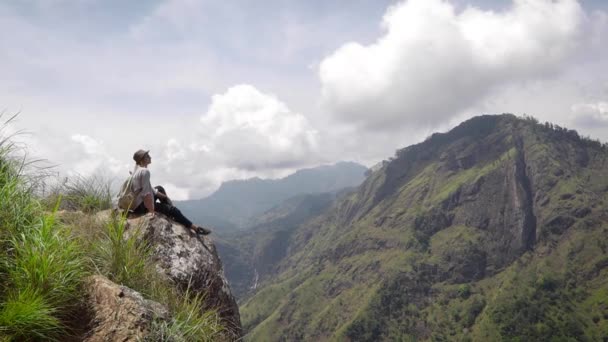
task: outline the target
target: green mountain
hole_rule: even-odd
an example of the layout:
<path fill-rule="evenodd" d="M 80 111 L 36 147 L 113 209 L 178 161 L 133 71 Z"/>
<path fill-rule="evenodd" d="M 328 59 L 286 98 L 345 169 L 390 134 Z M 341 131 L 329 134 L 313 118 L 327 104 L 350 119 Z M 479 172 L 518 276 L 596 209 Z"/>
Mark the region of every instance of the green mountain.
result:
<path fill-rule="evenodd" d="M 608 145 L 580 137 L 575 131 L 506 114 L 473 118 L 444 134 L 435 134 L 422 143 L 399 150 L 395 157 L 370 174 L 361 186 L 333 203 L 330 209 L 292 230 L 283 247 L 285 254 L 270 276 L 240 308 L 247 339 L 253 341 L 333 340 L 340 341 L 500 341 L 565 341 L 570 340 L 595 341 L 608 339 Z"/>
<path fill-rule="evenodd" d="M 252 219 L 290 198 L 300 194 L 309 194 L 338 191 L 344 188 L 359 185 L 364 179 L 367 168 L 359 164 L 351 162 L 342 162 L 332 165 L 327 165 L 309 169 L 302 169 L 284 178 L 275 180 L 255 178 L 244 180 L 236 180 L 223 183 L 218 190 L 208 197 L 198 200 L 181 201 L 176 204 L 183 212 L 195 222 L 213 227 L 222 232 L 228 232 L 250 227 Z"/>
<path fill-rule="evenodd" d="M 225 234 L 215 241 L 224 266 L 226 276 L 237 299 L 247 298 L 257 287 L 261 283 L 274 273 L 276 267 L 282 259 L 286 257 L 288 242 L 292 233 L 303 223 L 327 210 L 336 196 L 330 193 L 299 195 L 289 199 L 252 220 L 252 227 L 245 231 Z"/>

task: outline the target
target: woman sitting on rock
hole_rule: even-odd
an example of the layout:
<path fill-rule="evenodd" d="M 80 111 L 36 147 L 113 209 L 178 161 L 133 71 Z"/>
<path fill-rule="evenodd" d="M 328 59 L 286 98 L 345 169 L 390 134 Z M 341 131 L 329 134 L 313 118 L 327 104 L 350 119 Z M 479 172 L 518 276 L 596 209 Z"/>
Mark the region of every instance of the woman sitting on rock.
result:
<path fill-rule="evenodd" d="M 150 180 L 150 171 L 146 168 L 151 162 L 151 158 L 148 151 L 143 150 L 139 150 L 132 156 L 137 165 L 135 170 L 132 176 L 131 185 L 133 192 L 138 194 L 133 203 L 133 213 L 140 214 L 150 213 L 154 216 L 156 211 L 162 213 L 179 223 L 190 229 L 196 233 L 204 235 L 211 233 L 211 231 L 203 227 L 194 224 L 182 214 L 180 210 L 173 205 L 163 188 L 159 186 L 152 188 Z M 160 202 L 156 202 L 157 198 Z"/>

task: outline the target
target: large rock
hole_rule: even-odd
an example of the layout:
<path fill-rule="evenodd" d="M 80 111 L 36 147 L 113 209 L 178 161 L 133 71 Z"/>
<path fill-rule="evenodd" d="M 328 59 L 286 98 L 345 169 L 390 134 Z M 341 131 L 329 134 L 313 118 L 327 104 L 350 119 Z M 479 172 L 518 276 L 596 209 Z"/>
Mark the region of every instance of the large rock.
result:
<path fill-rule="evenodd" d="M 139 341 L 148 334 L 153 319 L 168 319 L 168 312 L 167 308 L 156 302 L 144 299 L 141 294 L 124 286 L 119 286 L 101 275 L 91 276 L 87 281 L 88 306 L 93 316 L 91 329 L 84 341 L 89 342 L 130 341 Z"/>
<path fill-rule="evenodd" d="M 128 219 L 126 234 L 136 234 L 152 246 L 157 271 L 167 277 L 183 290 L 189 289 L 191 293 L 202 293 L 206 295 L 207 308 L 217 309 L 224 325 L 235 339 L 239 339 L 242 334 L 242 330 L 238 306 L 225 277 L 222 265 L 213 242 L 210 237 L 195 236 L 190 230 L 160 214 L 156 214 L 153 218 L 149 215 Z"/>

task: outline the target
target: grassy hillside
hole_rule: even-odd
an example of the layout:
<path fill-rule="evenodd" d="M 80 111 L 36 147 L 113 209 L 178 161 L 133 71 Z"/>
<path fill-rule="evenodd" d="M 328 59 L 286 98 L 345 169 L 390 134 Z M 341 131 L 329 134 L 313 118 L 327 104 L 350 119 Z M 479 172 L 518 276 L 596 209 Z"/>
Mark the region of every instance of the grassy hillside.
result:
<path fill-rule="evenodd" d="M 80 178 L 66 182 L 54 190 L 51 195 L 41 197 L 37 190 L 43 179 L 32 172 L 22 158 L 15 158 L 15 146 L 6 138 L 0 136 L 0 341 L 80 341 L 87 332 L 89 312 L 83 295 L 85 279 L 92 274 L 99 273 L 119 284 L 128 286 L 149 298 L 167 305 L 173 315 L 171 320 L 154 324 L 152 333 L 170 339 L 182 341 L 216 340 L 223 328 L 215 311 L 204 310 L 205 304 L 202 296 L 187 296 L 175 289 L 155 272 L 148 247 L 137 243 L 134 238 L 122 238 L 126 219 L 99 212 L 108 208 L 110 201 L 108 186 L 97 184 L 95 179 Z M 72 211 L 57 211 L 67 207 Z"/>
<path fill-rule="evenodd" d="M 333 205 L 332 209 L 297 229 L 289 239 L 286 258 L 279 266 L 277 275 L 265 283 L 241 308 L 241 316 L 250 341 L 287 340 L 355 340 L 359 341 L 460 340 L 601 340 L 608 337 L 608 234 L 608 148 L 595 141 L 580 138 L 576 132 L 559 127 L 509 115 L 476 117 L 443 134 L 435 134 L 426 141 L 400 150 L 392 160 L 370 176 L 354 193 Z"/>

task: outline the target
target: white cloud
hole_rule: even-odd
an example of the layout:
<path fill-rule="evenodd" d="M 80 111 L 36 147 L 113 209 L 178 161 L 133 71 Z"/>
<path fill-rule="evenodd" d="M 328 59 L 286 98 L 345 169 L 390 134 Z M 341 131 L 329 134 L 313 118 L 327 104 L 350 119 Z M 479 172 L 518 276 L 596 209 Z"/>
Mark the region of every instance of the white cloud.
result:
<path fill-rule="evenodd" d="M 223 94 L 212 96 L 212 102 L 207 112 L 201 119 L 202 126 L 201 137 L 208 145 L 208 150 L 221 156 L 227 166 L 250 170 L 292 167 L 306 162 L 311 154 L 316 154 L 317 147 L 317 132 L 303 115 L 291 111 L 286 105 L 271 94 L 264 94 L 251 85 L 237 85 L 229 89 Z"/>
<path fill-rule="evenodd" d="M 579 125 L 583 126 L 592 127 L 598 127 L 596 126 L 604 127 L 608 127 L 608 102 L 598 102 L 596 103 L 581 103 L 573 105 L 571 109 L 573 114 L 574 114 L 573 121 Z"/>
<path fill-rule="evenodd" d="M 450 3 L 440 0 L 411 0 L 394 5 L 386 12 L 382 25 L 387 32 L 374 43 L 366 46 L 353 42 L 344 45 L 322 61 L 319 68 L 323 103 L 338 120 L 353 123 L 365 129 L 382 130 L 399 129 L 406 125 L 423 126 L 436 126 L 460 111 L 474 104 L 498 86 L 557 74 L 575 53 L 584 28 L 586 17 L 580 5 L 575 0 L 515 0 L 512 7 L 504 12 L 483 11 L 470 6 L 458 14 Z"/>
<path fill-rule="evenodd" d="M 413 0 L 394 5 L 385 12 L 381 30 L 376 25 L 388 0 L 362 2 L 346 7 L 329 2 L 320 9 L 318 4 L 277 1 L 263 4 L 182 0 L 164 0 L 130 8 L 96 1 L 76 4 L 58 0 L 61 4 L 32 9 L 9 3 L 0 3 L 0 29 L 13 33 L 2 38 L 8 48 L 0 51 L 0 109 L 23 110 L 20 121 L 35 134 L 22 138 L 37 155 L 59 164 L 63 172 L 115 174 L 120 181 L 134 165 L 130 155 L 138 148 L 151 149 L 154 161 L 151 167 L 154 185 L 164 185 L 175 199 L 199 198 L 215 190 L 223 180 L 253 177 L 279 177 L 301 167 L 347 159 L 370 164 L 390 156 L 397 149 L 420 140 L 437 129 L 447 129 L 468 116 L 504 112 L 525 113 L 607 139 L 601 105 L 608 97 L 606 37 L 608 18 L 605 12 L 584 13 L 575 0 L 518 0 L 504 10 L 491 12 L 463 6 L 466 1 Z M 321 80 L 323 107 L 318 107 L 318 88 L 317 75 Z M 595 120 L 593 127 L 585 126 L 585 118 Z M 493 0 L 485 8 L 499 8 Z M 318 75 L 306 68 L 313 63 Z"/>
<path fill-rule="evenodd" d="M 110 172 L 114 175 L 118 175 L 125 168 L 125 164 L 108 153 L 102 141 L 94 139 L 92 137 L 80 134 L 74 134 L 70 139 L 80 147 L 78 153 L 72 156 L 72 166 L 67 170 L 68 175 L 80 175 L 87 176 L 92 175 L 98 172 Z"/>

